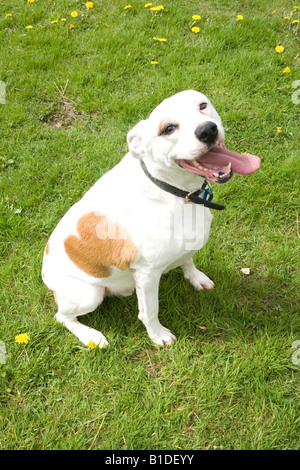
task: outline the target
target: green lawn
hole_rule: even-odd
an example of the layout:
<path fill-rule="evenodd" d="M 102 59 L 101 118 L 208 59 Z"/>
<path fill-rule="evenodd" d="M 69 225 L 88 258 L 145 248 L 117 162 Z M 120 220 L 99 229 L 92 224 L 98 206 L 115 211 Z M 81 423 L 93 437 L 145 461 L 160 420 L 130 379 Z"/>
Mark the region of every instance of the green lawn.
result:
<path fill-rule="evenodd" d="M 88 11 L 83 0 L 0 1 L 0 80 L 5 84 L 5 103 L 0 104 L 0 316 L 0 339 L 7 349 L 0 359 L 0 449 L 264 449 L 297 449 L 299 445 L 299 364 L 292 360 L 292 342 L 300 340 L 299 299 L 299 141 L 299 100 L 299 66 L 299 10 L 292 1 L 229 1 L 164 0 L 164 10 L 151 13 L 142 0 L 134 0 L 126 11 L 126 1 L 95 0 L 94 7 Z M 140 119 L 145 118 L 162 99 L 190 87 L 206 93 L 222 116 L 229 149 L 257 154 L 263 159 L 260 171 L 247 177 L 235 176 L 231 183 L 215 188 L 215 202 L 226 203 L 226 211 L 215 213 L 210 239 L 206 247 L 195 256 L 196 265 L 215 281 L 216 290 L 198 294 L 184 280 L 180 269 L 163 276 L 160 287 L 160 319 L 179 338 L 173 346 L 161 349 L 153 345 L 137 316 L 137 297 L 107 299 L 98 310 L 81 321 L 101 330 L 111 344 L 107 350 L 88 350 L 73 335 L 54 321 L 55 305 L 52 294 L 45 288 L 40 275 L 42 254 L 49 235 L 65 212 L 99 177 L 118 162 L 127 151 L 126 134 Z M 28 345 L 15 343 L 15 336 L 26 332 L 30 338 Z M 241 268 L 250 268 L 250 275 L 242 274 Z M 275 49 L 279 44 L 285 48 L 280 54 Z M 194 14 L 202 15 L 200 20 L 191 19 Z M 201 29 L 197 34 L 190 29 L 195 26 Z"/>

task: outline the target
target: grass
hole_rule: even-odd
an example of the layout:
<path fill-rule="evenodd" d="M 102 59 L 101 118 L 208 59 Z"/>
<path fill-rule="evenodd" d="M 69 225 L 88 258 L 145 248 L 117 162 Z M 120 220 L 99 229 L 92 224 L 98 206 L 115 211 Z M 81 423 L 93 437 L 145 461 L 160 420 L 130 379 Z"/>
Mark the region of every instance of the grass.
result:
<path fill-rule="evenodd" d="M 130 9 L 124 11 L 125 2 L 96 1 L 88 13 L 84 2 L 73 0 L 27 2 L 2 0 L 0 7 L 0 33 L 1 45 L 0 79 L 6 84 L 6 104 L 0 104 L 0 253 L 1 313 L 0 340 L 6 344 L 6 362 L 0 365 L 0 449 L 184 449 L 296 449 L 299 445 L 299 410 L 297 400 L 299 365 L 292 363 L 292 343 L 300 338 L 298 252 L 299 239 L 298 174 L 299 103 L 292 101 L 292 83 L 299 79 L 297 47 L 299 10 L 293 9 L 293 2 L 251 1 L 164 1 L 164 11 L 153 15 L 144 6 L 145 2 L 134 0 Z M 54 321 L 55 303 L 40 278 L 42 254 L 49 235 L 65 212 L 99 177 L 118 162 L 126 152 L 126 133 L 164 98 L 189 87 L 205 92 L 219 110 L 226 128 L 226 141 L 228 148 L 257 154 L 263 159 L 260 171 L 248 177 L 235 177 L 229 184 L 215 188 L 215 202 L 226 203 L 226 211 L 215 214 L 210 240 L 205 248 L 194 257 L 197 265 L 217 284 L 214 292 L 196 293 L 184 280 L 179 269 L 163 277 L 160 288 L 160 318 L 178 337 L 176 344 L 161 350 L 152 344 L 137 317 L 137 298 L 107 299 L 99 310 L 81 320 L 101 330 L 111 343 L 109 350 L 87 350 L 74 336 Z M 199 35 L 191 32 L 193 14 L 201 14 Z M 27 345 L 15 344 L 15 335 L 27 332 L 31 339 Z M 279 42 L 286 48 L 283 54 L 274 51 Z M 247 266 L 252 270 L 248 277 L 239 270 Z M 166 37 L 166 43 L 154 41 L 152 37 Z M 72 11 L 79 11 L 77 19 L 70 16 Z M 282 72 L 289 65 L 291 73 Z"/>

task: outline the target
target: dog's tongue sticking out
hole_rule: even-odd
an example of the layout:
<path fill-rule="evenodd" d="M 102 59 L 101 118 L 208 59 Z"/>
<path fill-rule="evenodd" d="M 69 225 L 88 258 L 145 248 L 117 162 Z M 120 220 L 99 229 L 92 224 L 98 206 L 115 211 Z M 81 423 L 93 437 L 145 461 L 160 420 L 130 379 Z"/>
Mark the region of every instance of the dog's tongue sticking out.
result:
<path fill-rule="evenodd" d="M 223 166 L 228 166 L 229 162 L 231 162 L 231 167 L 233 171 L 241 175 L 245 175 L 250 174 L 254 172 L 259 169 L 261 161 L 259 157 L 249 154 L 240 154 L 236 152 L 230 150 L 225 147 L 215 146 L 209 152 L 198 160 L 204 164 Z"/>
<path fill-rule="evenodd" d="M 241 154 L 227 149 L 223 143 L 222 145 L 215 146 L 208 152 L 204 155 L 196 160 L 180 160 L 177 162 L 181 167 L 204 177 L 208 180 L 217 183 L 223 183 L 229 180 L 232 175 L 232 171 L 241 175 L 246 175 L 255 172 L 260 166 L 261 161 L 259 157 L 249 154 Z"/>

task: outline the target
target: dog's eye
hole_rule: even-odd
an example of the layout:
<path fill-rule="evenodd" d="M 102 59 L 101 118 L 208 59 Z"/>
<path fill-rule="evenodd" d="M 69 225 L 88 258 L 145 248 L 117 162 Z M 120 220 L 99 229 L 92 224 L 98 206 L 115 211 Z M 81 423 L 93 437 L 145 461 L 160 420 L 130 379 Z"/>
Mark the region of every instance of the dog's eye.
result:
<path fill-rule="evenodd" d="M 199 106 L 200 111 L 201 111 L 207 108 L 208 104 L 206 103 L 201 103 Z"/>
<path fill-rule="evenodd" d="M 169 124 L 169 125 L 165 127 L 161 133 L 161 135 L 171 135 L 178 127 L 178 125 L 174 124 Z"/>

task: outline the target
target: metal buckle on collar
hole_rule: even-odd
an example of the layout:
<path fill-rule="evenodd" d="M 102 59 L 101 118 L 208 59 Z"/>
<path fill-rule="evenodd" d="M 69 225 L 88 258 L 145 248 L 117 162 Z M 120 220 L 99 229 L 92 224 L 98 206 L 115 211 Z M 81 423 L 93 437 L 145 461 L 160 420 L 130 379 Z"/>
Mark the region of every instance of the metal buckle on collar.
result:
<path fill-rule="evenodd" d="M 198 193 L 198 195 L 201 190 L 198 189 L 194 191 L 188 193 L 185 198 L 185 202 L 187 203 L 191 202 L 190 198 L 193 194 Z"/>
<path fill-rule="evenodd" d="M 201 188 L 194 191 L 190 192 L 186 195 L 185 200 L 186 203 L 191 202 L 190 197 L 191 199 L 191 196 L 195 194 L 195 195 L 200 196 L 202 192 L 203 194 L 203 198 L 206 202 L 206 200 L 210 202 L 213 198 L 213 194 L 211 185 L 210 184 L 210 183 L 205 180 L 202 185 Z"/>

